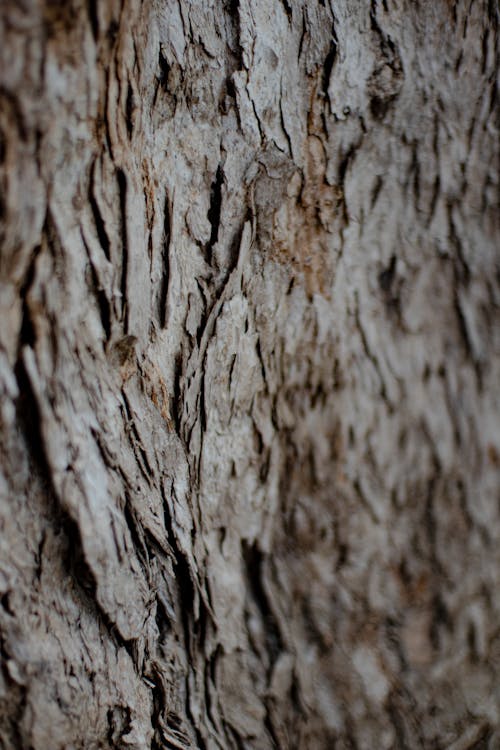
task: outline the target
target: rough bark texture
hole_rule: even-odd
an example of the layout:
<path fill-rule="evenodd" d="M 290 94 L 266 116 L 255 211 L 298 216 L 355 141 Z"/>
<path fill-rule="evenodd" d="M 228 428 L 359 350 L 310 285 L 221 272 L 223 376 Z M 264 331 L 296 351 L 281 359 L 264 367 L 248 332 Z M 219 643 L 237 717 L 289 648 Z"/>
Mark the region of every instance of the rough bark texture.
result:
<path fill-rule="evenodd" d="M 0 466 L 0 745 L 6 749 L 133 748 L 459 749 L 500 747 L 500 584 L 499 431 L 500 333 L 498 11 L 496 0 L 230 0 L 2 1 L 0 8 L 1 315 L 0 324 L 1 451 Z"/>

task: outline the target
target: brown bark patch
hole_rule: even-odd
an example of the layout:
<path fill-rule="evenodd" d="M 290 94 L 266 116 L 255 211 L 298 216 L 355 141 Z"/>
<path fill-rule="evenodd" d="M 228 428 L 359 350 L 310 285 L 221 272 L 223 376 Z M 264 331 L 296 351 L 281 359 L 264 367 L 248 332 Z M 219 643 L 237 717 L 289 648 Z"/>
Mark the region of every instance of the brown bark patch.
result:
<path fill-rule="evenodd" d="M 330 238 L 334 231 L 339 231 L 343 215 L 343 190 L 338 186 L 328 184 L 326 177 L 326 157 L 321 139 L 315 135 L 308 135 L 304 147 L 304 165 L 301 170 L 290 161 L 275 165 L 265 164 L 266 174 L 259 181 L 256 192 L 260 244 L 273 260 L 289 267 L 293 277 L 302 280 L 309 296 L 318 293 L 328 297 L 329 281 L 332 272 Z"/>

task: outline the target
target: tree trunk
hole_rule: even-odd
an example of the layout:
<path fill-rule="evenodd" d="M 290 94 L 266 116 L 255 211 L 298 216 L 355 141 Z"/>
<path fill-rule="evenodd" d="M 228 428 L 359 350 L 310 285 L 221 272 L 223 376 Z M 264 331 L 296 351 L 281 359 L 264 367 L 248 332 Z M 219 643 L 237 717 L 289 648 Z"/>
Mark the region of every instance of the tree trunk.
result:
<path fill-rule="evenodd" d="M 107 0 L 3 0 L 0 11 L 0 176 L 1 181 L 0 466 L 0 745 L 34 750 L 114 748 L 385 749 L 500 748 L 500 438 L 498 384 L 500 380 L 499 11 L 495 0 L 226 0 Z"/>

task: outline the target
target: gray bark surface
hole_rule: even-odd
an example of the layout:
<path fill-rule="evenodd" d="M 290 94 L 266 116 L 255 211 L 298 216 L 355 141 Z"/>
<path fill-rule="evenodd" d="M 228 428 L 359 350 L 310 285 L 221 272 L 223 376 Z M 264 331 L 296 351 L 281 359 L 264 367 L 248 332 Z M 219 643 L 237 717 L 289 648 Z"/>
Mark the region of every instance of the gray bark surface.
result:
<path fill-rule="evenodd" d="M 0 745 L 5 749 L 145 748 L 453 749 L 500 748 L 500 412 L 499 11 L 495 0 L 238 0 L 216 3 L 209 0 L 3 1 L 0 6 Z"/>

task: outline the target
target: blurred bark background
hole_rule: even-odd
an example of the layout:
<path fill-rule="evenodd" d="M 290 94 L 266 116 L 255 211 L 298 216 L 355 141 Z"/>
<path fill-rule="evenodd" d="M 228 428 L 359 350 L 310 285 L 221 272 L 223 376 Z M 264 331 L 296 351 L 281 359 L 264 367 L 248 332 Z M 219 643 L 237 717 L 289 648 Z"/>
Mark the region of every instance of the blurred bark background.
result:
<path fill-rule="evenodd" d="M 500 748 L 500 552 L 499 493 L 500 271 L 498 43 L 499 13 L 496 0 L 107 0 L 3 0 L 0 7 L 0 392 L 0 745 L 7 749 L 48 750 L 82 748 L 312 749 Z"/>

